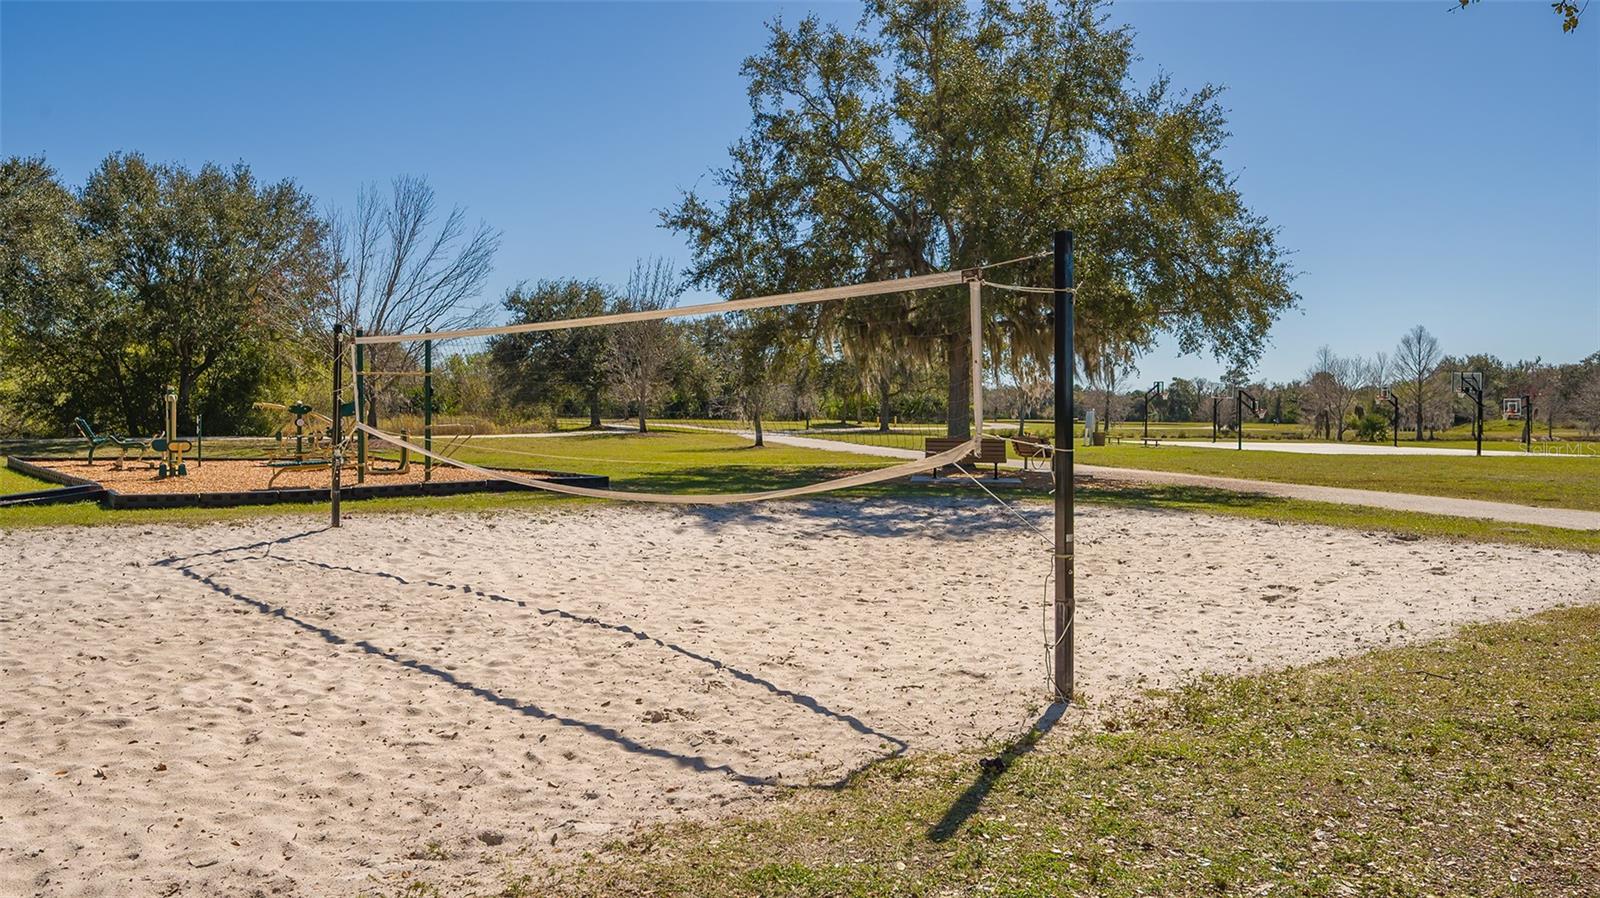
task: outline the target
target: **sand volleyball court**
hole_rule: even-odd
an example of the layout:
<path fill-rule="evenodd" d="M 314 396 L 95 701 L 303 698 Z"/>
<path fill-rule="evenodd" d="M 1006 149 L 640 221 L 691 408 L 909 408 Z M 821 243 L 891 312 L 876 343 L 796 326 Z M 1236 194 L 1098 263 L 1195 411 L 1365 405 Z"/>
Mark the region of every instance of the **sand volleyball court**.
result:
<path fill-rule="evenodd" d="M 1001 510 L 978 501 L 827 501 L 705 510 L 586 505 L 490 515 L 366 516 L 356 504 L 340 532 L 306 517 L 187 527 L 64 528 L 0 533 L 0 895 L 344 895 L 393 887 L 407 871 L 427 871 L 429 880 L 488 890 L 511 859 L 596 848 L 652 823 L 730 814 L 763 797 L 836 785 L 861 767 L 901 753 L 961 749 L 1029 725 L 1043 710 L 1043 607 L 1049 548 Z M 1457 625 L 1600 598 L 1600 568 L 1582 554 L 1398 539 L 1385 535 L 1172 513 L 1088 508 L 1079 513 L 1080 685 L 1094 702 L 1206 672 L 1250 670 L 1444 635 Z"/>

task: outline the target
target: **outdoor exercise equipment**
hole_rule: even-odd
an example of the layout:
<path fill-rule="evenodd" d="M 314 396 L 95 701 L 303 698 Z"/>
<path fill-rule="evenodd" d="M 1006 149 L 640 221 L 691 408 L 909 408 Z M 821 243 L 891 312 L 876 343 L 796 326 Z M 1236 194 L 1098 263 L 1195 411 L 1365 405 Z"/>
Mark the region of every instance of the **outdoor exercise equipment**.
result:
<path fill-rule="evenodd" d="M 311 406 L 303 401 L 287 405 L 269 402 L 256 402 L 253 407 L 287 414 L 289 418 L 283 421 L 273 434 L 278 445 L 274 457 L 285 460 L 307 461 L 309 455 L 322 453 L 319 446 L 320 438 L 316 433 L 308 434 L 306 427 L 313 419 L 331 423 L 331 419 L 314 412 Z M 285 432 L 291 424 L 294 428 L 294 446 L 292 453 L 287 447 Z"/>
<path fill-rule="evenodd" d="M 1398 435 L 1400 427 L 1400 409 L 1398 399 L 1388 387 L 1380 387 L 1378 393 L 1378 400 L 1389 403 L 1392 408 L 1392 421 L 1393 445 L 1398 449 Z"/>
<path fill-rule="evenodd" d="M 150 445 L 152 450 L 163 455 L 158 467 L 158 478 L 187 476 L 188 472 L 183 455 L 194 448 L 194 443 L 180 438 L 178 432 L 177 393 L 170 388 L 165 395 L 165 431 L 152 438 Z"/>
<path fill-rule="evenodd" d="M 1456 395 L 1466 395 L 1473 399 L 1475 404 L 1474 428 L 1476 444 L 1476 455 L 1481 457 L 1482 451 L 1483 423 L 1483 375 L 1479 372 L 1454 372 L 1452 376 L 1452 383 Z"/>
<path fill-rule="evenodd" d="M 143 455 L 150 447 L 149 442 L 135 438 L 128 438 L 109 433 L 97 433 L 86 419 L 79 417 L 74 419 L 74 425 L 89 444 L 88 464 L 93 465 L 95 450 L 99 447 L 108 444 L 115 446 L 119 449 L 119 456 L 113 467 L 120 470 L 124 464 L 126 452 L 130 449 L 138 449 L 138 455 L 135 460 L 142 461 Z"/>
<path fill-rule="evenodd" d="M 1240 386 L 1236 391 L 1236 423 L 1237 449 L 1242 450 L 1243 429 L 1242 425 L 1243 417 L 1242 412 L 1245 404 L 1249 405 L 1253 414 L 1260 418 L 1265 417 L 1265 409 L 1260 404 L 1257 398 Z"/>

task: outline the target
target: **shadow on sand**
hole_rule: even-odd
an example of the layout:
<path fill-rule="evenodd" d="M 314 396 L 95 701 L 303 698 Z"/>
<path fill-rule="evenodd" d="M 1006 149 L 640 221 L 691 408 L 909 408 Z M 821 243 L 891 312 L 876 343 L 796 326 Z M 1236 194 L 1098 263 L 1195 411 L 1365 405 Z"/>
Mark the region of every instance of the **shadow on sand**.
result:
<path fill-rule="evenodd" d="M 435 679 L 496 706 L 529 717 L 571 727 L 614 744 L 630 752 L 667 761 L 698 772 L 723 774 L 741 784 L 760 787 L 781 785 L 775 777 L 746 774 L 726 764 L 713 764 L 701 756 L 681 754 L 643 744 L 611 727 L 560 714 L 462 679 L 453 673 L 418 660 L 405 658 L 363 639 L 350 639 L 328 628 L 295 616 L 285 608 L 246 594 L 193 567 L 192 561 L 214 559 L 223 565 L 249 560 L 297 564 L 411 584 L 399 575 L 271 554 L 272 547 L 286 545 L 329 529 L 319 528 L 267 540 L 157 560 L 153 565 L 171 569 L 217 593 L 267 616 L 286 622 L 333 645 L 351 645 L 368 655 Z M 542 608 L 514 598 L 468 586 L 424 580 L 421 585 L 527 609 L 576 624 L 619 633 L 652 644 L 718 670 L 823 717 L 842 722 L 856 732 L 880 739 L 893 749 L 877 755 L 833 780 L 789 788 L 840 789 L 862 772 L 876 764 L 903 754 L 910 748 L 906 740 L 878 731 L 855 716 L 830 709 L 812 696 L 785 689 L 760 676 L 626 625 L 573 614 L 558 608 Z M 223 559 L 224 554 L 265 550 L 245 558 Z"/>

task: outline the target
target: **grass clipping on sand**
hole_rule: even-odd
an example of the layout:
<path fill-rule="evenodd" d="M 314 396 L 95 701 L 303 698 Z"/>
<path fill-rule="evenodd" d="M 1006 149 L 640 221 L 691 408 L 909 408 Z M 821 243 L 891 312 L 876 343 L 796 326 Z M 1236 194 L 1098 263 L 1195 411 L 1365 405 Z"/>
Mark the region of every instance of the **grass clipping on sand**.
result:
<path fill-rule="evenodd" d="M 1205 679 L 1186 689 L 1143 702 L 1091 729 L 1061 727 L 1045 739 L 995 747 L 990 758 L 911 758 L 882 763 L 843 792 L 797 796 L 762 818 L 662 831 L 609 847 L 586 865 L 520 874 L 507 882 L 505 894 L 656 895 L 1364 895 L 1592 895 L 1600 862 L 1600 809 L 1592 787 L 1600 775 L 1600 606 L 1551 611 L 1525 621 L 1475 626 L 1447 641 L 1257 676 Z"/>

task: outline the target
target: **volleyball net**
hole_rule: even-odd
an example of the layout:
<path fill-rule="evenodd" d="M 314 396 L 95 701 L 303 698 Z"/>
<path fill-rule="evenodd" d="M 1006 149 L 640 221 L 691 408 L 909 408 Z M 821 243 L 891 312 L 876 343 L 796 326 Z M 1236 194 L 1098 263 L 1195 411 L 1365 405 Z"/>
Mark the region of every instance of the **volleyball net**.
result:
<path fill-rule="evenodd" d="M 865 486 L 922 474 L 969 471 L 989 439 L 1048 440 L 1048 431 L 1028 434 L 1019 422 L 1050 408 L 1048 287 L 987 282 L 985 267 L 867 283 L 682 306 L 660 285 L 608 295 L 590 285 L 540 284 L 520 296 L 514 323 L 444 331 L 357 335 L 340 360 L 355 413 L 351 452 L 362 483 L 421 470 L 424 479 L 493 478 L 552 493 L 655 503 L 723 504 L 795 497 Z M 1048 253 L 1007 262 L 1007 281 L 1044 279 Z M 573 483 L 562 472 L 605 475 L 612 488 Z"/>

